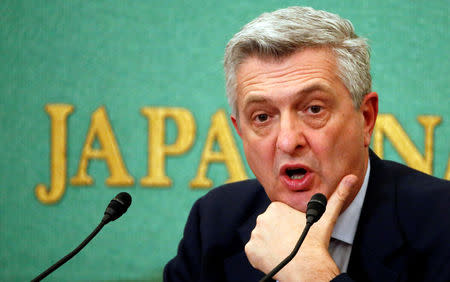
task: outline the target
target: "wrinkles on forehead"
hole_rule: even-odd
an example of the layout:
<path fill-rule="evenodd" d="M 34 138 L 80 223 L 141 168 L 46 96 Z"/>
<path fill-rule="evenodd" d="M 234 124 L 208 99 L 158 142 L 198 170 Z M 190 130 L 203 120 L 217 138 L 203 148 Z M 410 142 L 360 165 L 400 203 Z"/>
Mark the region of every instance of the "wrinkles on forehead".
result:
<path fill-rule="evenodd" d="M 312 81 L 306 84 L 302 88 L 290 93 L 288 93 L 287 98 L 290 96 L 295 96 L 299 100 L 304 99 L 310 95 L 314 93 L 327 93 L 327 96 L 335 96 L 335 92 L 333 88 L 326 84 L 319 81 Z M 256 91 L 248 92 L 243 98 L 241 104 L 245 109 L 253 104 L 273 103 L 274 100 L 272 95 L 264 95 L 263 93 L 259 93 Z M 325 100 L 324 94 L 320 97 Z"/>
<path fill-rule="evenodd" d="M 240 104 L 263 99 L 262 97 L 254 97 L 252 96 L 271 95 L 276 95 L 283 91 L 289 91 L 297 93 L 306 92 L 310 92 L 314 90 L 322 90 L 326 92 L 333 92 L 333 86 L 337 83 L 342 83 L 337 74 L 336 60 L 334 54 L 329 48 L 315 48 L 314 49 L 304 50 L 283 59 L 274 59 L 262 58 L 255 56 L 248 57 L 240 66 L 237 72 L 237 91 Z M 308 55 L 312 52 L 320 52 L 324 55 L 318 60 L 311 60 Z M 246 100 L 251 97 L 251 101 Z M 330 53 L 334 55 L 329 56 Z"/>

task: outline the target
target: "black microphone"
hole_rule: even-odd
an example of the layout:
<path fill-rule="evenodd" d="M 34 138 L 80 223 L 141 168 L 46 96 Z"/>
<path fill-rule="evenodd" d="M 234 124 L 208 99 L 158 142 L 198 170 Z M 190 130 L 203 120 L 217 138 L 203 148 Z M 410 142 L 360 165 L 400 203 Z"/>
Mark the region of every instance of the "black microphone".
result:
<path fill-rule="evenodd" d="M 311 223 L 311 225 L 319 220 L 322 215 L 325 211 L 327 203 L 327 199 L 326 198 L 323 194 L 319 193 L 318 193 L 314 195 L 313 195 L 310 201 L 308 202 L 307 207 L 306 217 L 307 221 Z"/>
<path fill-rule="evenodd" d="M 294 258 L 297 253 L 307 234 L 311 226 L 320 219 L 326 208 L 327 200 L 325 196 L 320 193 L 316 193 L 318 194 L 313 195 L 307 205 L 306 218 L 306 224 L 302 233 L 296 245 L 291 253 L 280 263 L 270 272 L 258 282 L 263 282 L 267 281 L 273 277 L 277 273 L 288 263 Z"/>
<path fill-rule="evenodd" d="M 115 198 L 112 199 L 105 211 L 104 214 L 102 221 L 106 221 L 106 223 L 110 222 L 115 220 L 121 216 L 126 212 L 128 208 L 131 204 L 132 200 L 131 196 L 127 193 L 126 192 L 122 192 L 118 194 L 117 194 Z"/>
<path fill-rule="evenodd" d="M 84 248 L 97 234 L 105 225 L 111 221 L 115 220 L 121 216 L 126 212 L 132 201 L 131 197 L 127 192 L 122 192 L 118 194 L 112 199 L 105 211 L 102 219 L 100 223 L 90 235 L 76 248 L 70 253 L 64 257 L 56 263 L 43 272 L 31 281 L 40 281 L 57 269 L 69 260 Z"/>

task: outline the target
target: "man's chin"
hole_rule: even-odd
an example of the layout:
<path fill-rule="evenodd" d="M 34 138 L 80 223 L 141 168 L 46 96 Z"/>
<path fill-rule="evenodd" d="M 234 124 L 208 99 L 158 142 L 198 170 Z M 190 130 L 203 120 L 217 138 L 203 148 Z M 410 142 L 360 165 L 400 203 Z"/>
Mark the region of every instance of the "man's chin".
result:
<path fill-rule="evenodd" d="M 286 204 L 292 208 L 301 212 L 306 213 L 307 205 L 311 197 L 310 195 L 309 197 L 309 193 L 302 193 L 296 192 L 297 195 L 291 196 L 286 199 L 280 201 Z"/>
<path fill-rule="evenodd" d="M 288 205 L 294 209 L 303 213 L 306 213 L 307 203 L 303 204 L 296 203 L 292 204 L 287 203 Z"/>
<path fill-rule="evenodd" d="M 281 202 L 289 206 L 294 209 L 306 214 L 307 205 L 311 198 L 317 191 L 319 189 L 311 189 L 300 191 L 294 191 L 290 190 L 285 187 L 277 187 L 280 188 L 275 190 L 279 192 L 284 191 L 281 193 L 269 194 L 270 191 L 266 191 L 269 197 L 272 202 Z"/>

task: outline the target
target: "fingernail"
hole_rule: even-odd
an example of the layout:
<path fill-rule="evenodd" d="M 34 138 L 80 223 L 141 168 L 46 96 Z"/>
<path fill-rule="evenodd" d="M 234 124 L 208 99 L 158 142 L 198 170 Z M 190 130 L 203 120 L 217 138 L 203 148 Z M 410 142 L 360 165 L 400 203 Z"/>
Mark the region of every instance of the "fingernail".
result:
<path fill-rule="evenodd" d="M 346 186 L 352 186 L 350 187 L 354 186 L 357 180 L 357 177 L 354 175 L 350 175 L 345 178 L 345 182 Z"/>

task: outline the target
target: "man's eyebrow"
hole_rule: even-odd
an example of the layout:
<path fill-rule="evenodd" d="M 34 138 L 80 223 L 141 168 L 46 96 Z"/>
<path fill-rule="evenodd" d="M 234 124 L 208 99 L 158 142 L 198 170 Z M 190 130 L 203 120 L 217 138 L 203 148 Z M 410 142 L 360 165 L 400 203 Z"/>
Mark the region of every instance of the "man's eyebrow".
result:
<path fill-rule="evenodd" d="M 244 100 L 244 105 L 255 104 L 260 103 L 264 103 L 270 101 L 271 99 L 267 97 L 258 95 L 253 95 L 245 99 Z"/>
<path fill-rule="evenodd" d="M 316 91 L 331 91 L 332 89 L 327 84 L 321 83 L 315 83 L 308 85 L 300 90 L 295 94 L 308 94 L 312 93 Z"/>
<path fill-rule="evenodd" d="M 331 91 L 332 89 L 327 85 L 320 83 L 314 83 L 312 84 L 307 86 L 292 94 L 296 96 L 301 96 L 301 98 L 305 98 L 309 95 L 317 91 Z M 255 94 L 257 95 L 251 95 L 244 98 L 244 105 L 246 105 L 271 102 L 271 96 L 266 96 Z"/>

